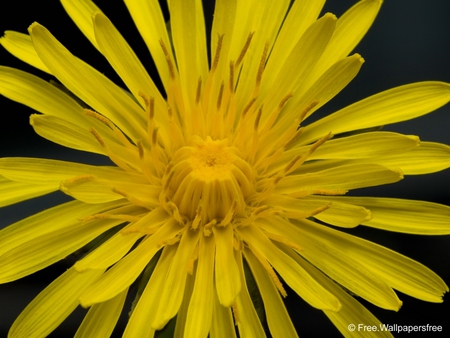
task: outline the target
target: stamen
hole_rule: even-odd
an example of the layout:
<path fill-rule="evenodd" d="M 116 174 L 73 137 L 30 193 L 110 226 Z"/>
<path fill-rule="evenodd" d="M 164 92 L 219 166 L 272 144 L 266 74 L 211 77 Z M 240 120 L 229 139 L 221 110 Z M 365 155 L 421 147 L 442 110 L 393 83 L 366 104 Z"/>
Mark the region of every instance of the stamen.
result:
<path fill-rule="evenodd" d="M 218 220 L 214 219 L 208 223 L 204 226 L 203 232 L 204 236 L 209 237 L 211 235 L 212 231 L 212 227 L 216 225 Z"/>
<path fill-rule="evenodd" d="M 291 161 L 292 165 L 288 168 L 287 166 L 284 170 L 285 174 L 283 175 L 286 175 L 293 171 L 302 165 L 311 155 L 314 151 L 328 140 L 332 138 L 333 136 L 331 132 L 329 132 L 329 133 L 314 143 L 307 152 L 302 155 L 299 159 L 294 162 Z"/>
<path fill-rule="evenodd" d="M 245 118 L 245 117 L 247 113 L 256 101 L 257 98 L 255 97 L 253 97 L 247 104 L 244 108 L 241 114 L 241 118 Z"/>
<path fill-rule="evenodd" d="M 197 88 L 196 92 L 196 96 L 195 103 L 197 106 L 200 102 L 201 96 L 202 83 L 202 80 L 201 75 L 198 80 Z"/>
<path fill-rule="evenodd" d="M 150 210 L 154 208 L 154 206 L 149 204 L 148 203 L 137 198 L 128 194 L 128 193 L 122 190 L 115 188 L 113 188 L 112 191 L 122 196 L 132 203 L 132 204 L 140 206 Z"/>
<path fill-rule="evenodd" d="M 182 226 L 184 226 L 186 223 L 186 219 L 183 217 L 182 217 L 176 204 L 170 201 L 166 204 L 166 208 L 170 209 L 168 210 L 172 215 L 175 220 Z"/>
<path fill-rule="evenodd" d="M 238 68 L 243 60 L 244 57 L 248 50 L 254 34 L 254 32 L 251 32 L 248 36 L 246 41 L 237 59 L 235 64 L 236 66 L 236 68 Z"/>
<path fill-rule="evenodd" d="M 80 219 L 80 221 L 85 222 L 86 222 L 97 219 L 112 219 L 123 220 L 127 222 L 136 222 L 140 220 L 141 219 L 140 217 L 124 214 L 111 214 L 99 213 L 101 214 L 96 214 Z"/>
<path fill-rule="evenodd" d="M 115 152 L 111 151 L 111 149 L 107 146 L 105 142 L 98 132 L 93 128 L 91 128 L 91 132 L 102 147 L 104 150 L 106 154 L 114 163 L 122 169 L 126 171 L 129 171 L 131 167 L 124 161 L 118 156 L 117 156 Z"/>
<path fill-rule="evenodd" d="M 261 134 L 266 135 L 272 127 L 279 115 L 281 111 L 287 102 L 293 95 L 293 93 L 290 93 L 283 97 L 283 98 L 278 105 L 276 109 L 271 115 L 265 124 Z"/>
<path fill-rule="evenodd" d="M 201 219 L 202 209 L 201 200 L 198 206 L 196 211 L 196 215 L 191 225 L 192 229 L 196 230 L 197 229 L 199 224 L 200 224 Z"/>
<path fill-rule="evenodd" d="M 224 84 L 222 81 L 221 86 L 219 90 L 218 98 L 216 107 L 217 111 L 219 111 L 221 107 L 223 95 L 224 88 Z"/>
<path fill-rule="evenodd" d="M 228 212 L 224 218 L 218 225 L 218 226 L 222 227 L 228 225 L 231 221 L 233 217 L 237 207 L 237 200 L 234 200 L 233 203 Z"/>
<path fill-rule="evenodd" d="M 231 61 L 230 64 L 229 69 L 230 69 L 229 86 L 230 93 L 234 93 L 234 84 L 235 70 L 235 66 L 233 61 Z"/>
<path fill-rule="evenodd" d="M 264 47 L 263 53 L 261 57 L 259 66 L 256 79 L 255 90 L 260 88 L 259 87 L 261 82 L 262 76 L 264 71 L 268 53 L 269 47 L 269 42 L 267 41 Z"/>
<path fill-rule="evenodd" d="M 134 151 L 134 146 L 118 127 L 117 129 L 115 124 L 107 118 L 100 114 L 96 112 L 89 109 L 84 109 L 84 113 L 89 116 L 94 118 L 101 122 L 111 129 L 114 133 L 117 139 L 127 148 Z"/>
<path fill-rule="evenodd" d="M 287 293 L 278 277 L 274 271 L 272 267 L 262 255 L 256 250 L 252 247 L 250 247 L 251 251 L 256 257 L 266 270 L 273 281 L 278 290 L 283 297 L 287 297 Z"/>
<path fill-rule="evenodd" d="M 214 58 L 211 68 L 211 72 L 215 72 L 216 69 L 218 65 L 222 48 L 223 41 L 224 35 L 222 34 L 223 35 L 218 35 L 218 40 Z"/>
<path fill-rule="evenodd" d="M 319 101 L 315 100 L 314 100 L 307 106 L 304 109 L 300 115 L 300 122 L 302 122 L 305 118 L 306 116 L 314 107 L 318 105 Z"/>
<path fill-rule="evenodd" d="M 169 52 L 167 47 L 162 39 L 160 39 L 159 42 L 165 56 L 166 61 L 168 65 L 169 73 L 171 80 L 175 80 L 176 75 L 175 74 L 175 69 L 174 64 L 172 60 Z"/>
<path fill-rule="evenodd" d="M 148 165 L 146 160 L 144 146 L 143 146 L 141 141 L 138 141 L 137 146 L 141 163 L 141 167 L 142 171 L 148 180 L 153 184 L 157 184 L 161 180 L 154 176 L 150 169 L 152 166 Z"/>

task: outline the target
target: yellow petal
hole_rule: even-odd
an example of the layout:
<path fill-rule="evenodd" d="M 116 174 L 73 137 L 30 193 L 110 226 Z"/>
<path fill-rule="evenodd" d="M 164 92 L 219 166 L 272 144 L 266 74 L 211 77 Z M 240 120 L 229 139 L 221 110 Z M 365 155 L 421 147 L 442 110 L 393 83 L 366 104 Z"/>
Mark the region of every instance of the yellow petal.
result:
<path fill-rule="evenodd" d="M 44 337 L 51 333 L 79 304 L 78 298 L 85 288 L 99 278 L 103 271 L 101 270 L 94 270 L 81 274 L 77 272 L 73 269 L 69 269 L 52 283 L 44 290 L 26 307 L 13 324 L 9 332 L 9 337 Z"/>
<path fill-rule="evenodd" d="M 170 76 L 169 75 L 169 70 L 164 52 L 160 44 L 160 39 L 168 49 L 169 54 L 172 60 L 175 60 L 172 54 L 171 43 L 169 39 L 163 15 L 158 0 L 124 0 L 125 3 L 132 17 L 134 22 L 146 44 L 152 56 L 163 84 L 166 89 L 169 87 Z"/>
<path fill-rule="evenodd" d="M 358 324 L 361 324 L 369 326 L 376 326 L 379 330 L 382 326 L 380 321 L 354 298 L 350 294 L 329 278 L 291 249 L 286 247 L 287 246 L 280 245 L 288 255 L 292 258 L 308 272 L 312 277 L 318 281 L 328 289 L 338 298 L 342 305 L 341 310 L 337 312 L 326 310 L 324 312 L 327 316 L 339 330 L 344 337 L 361 337 L 363 332 L 364 337 L 386 337 L 393 338 L 392 334 L 388 330 L 370 331 L 363 331 L 359 329 L 352 331 L 349 330 L 349 325 L 354 324 L 358 329 Z"/>
<path fill-rule="evenodd" d="M 181 85 L 183 88 L 183 94 L 185 94 L 185 102 L 189 102 L 193 106 L 196 95 L 197 84 L 199 77 L 205 80 L 208 69 L 208 65 L 206 47 L 206 40 L 202 2 L 199 0 L 170 0 L 169 6 L 171 17 L 171 27 L 173 44 L 176 56 Z"/>
<path fill-rule="evenodd" d="M 164 290 L 166 277 L 176 251 L 176 246 L 172 245 L 169 245 L 164 248 L 156 266 L 138 302 L 131 315 L 122 338 L 146 337 L 151 338 L 154 336 L 155 330 L 149 323 L 156 315 L 156 310 L 159 304 L 161 290 Z"/>
<path fill-rule="evenodd" d="M 160 294 L 160 302 L 157 310 L 156 311 L 156 315 L 151 324 L 156 329 L 162 329 L 170 319 L 174 317 L 178 311 L 183 297 L 188 270 L 188 265 L 192 257 L 194 250 L 198 243 L 200 231 L 195 231 L 186 227 L 186 229 L 182 235 L 175 255 L 167 275 L 166 277 L 165 286 Z"/>
<path fill-rule="evenodd" d="M 87 122 L 83 115 L 83 108 L 73 99 L 68 95 L 54 86 L 38 77 L 16 69 L 2 66 L 0 66 L 0 93 L 10 99 L 28 106 L 35 110 L 47 115 L 56 116 L 78 125 L 87 127 Z"/>
<path fill-rule="evenodd" d="M 336 29 L 334 34 L 322 57 L 317 64 L 306 84 L 306 89 L 311 84 L 324 72 L 337 61 L 347 56 L 358 44 L 372 25 L 378 13 L 383 0 L 364 0 L 358 2 L 340 17 L 336 25 Z"/>
<path fill-rule="evenodd" d="M 276 35 L 285 17 L 290 2 L 285 0 L 273 1 L 266 1 L 252 0 L 250 1 L 238 1 L 235 20 L 235 26 L 233 32 L 233 38 L 231 55 L 231 59 L 235 61 L 237 60 L 244 46 L 249 34 L 254 33 L 250 46 L 245 56 L 242 67 L 236 92 L 238 106 L 237 108 L 240 112 L 242 109 L 252 97 L 264 49 L 267 47 L 270 52 L 277 36 Z"/>
<path fill-rule="evenodd" d="M 254 306 L 247 287 L 244 286 L 236 299 L 236 302 L 233 309 L 236 320 L 236 325 L 238 326 L 239 332 L 241 337 L 266 337 L 265 333 L 260 320 Z M 242 254 L 240 251 L 235 254 L 238 265 L 239 276 L 242 281 L 245 281 L 244 271 L 242 259 Z"/>
<path fill-rule="evenodd" d="M 0 43 L 6 50 L 19 59 L 47 73 L 51 74 L 47 67 L 46 67 L 37 54 L 32 43 L 31 39 L 29 35 L 13 31 L 5 31 L 5 35 L 0 39 Z"/>
<path fill-rule="evenodd" d="M 95 37 L 91 17 L 94 12 L 97 12 L 101 10 L 90 0 L 60 0 L 63 6 L 67 13 L 82 32 L 94 46 L 98 49 L 98 46 Z"/>
<path fill-rule="evenodd" d="M 234 302 L 241 289 L 241 282 L 239 275 L 238 267 L 233 254 L 233 228 L 229 225 L 224 227 L 213 227 L 214 236 L 216 244 L 215 261 L 215 278 L 216 288 L 220 303 L 224 306 L 231 306 Z"/>
<path fill-rule="evenodd" d="M 263 76 L 261 84 L 261 90 L 260 94 L 264 99 L 264 107 L 260 122 L 264 122 L 276 108 L 287 94 L 294 92 L 320 57 L 333 33 L 335 27 L 336 19 L 334 15 L 328 13 L 314 23 L 307 29 L 293 49 L 290 55 L 288 56 L 274 81 L 270 82 Z"/>
<path fill-rule="evenodd" d="M 200 236 L 199 247 L 199 255 L 197 268 L 194 287 L 190 301 L 185 325 L 184 336 L 187 337 L 207 337 L 210 330 L 212 318 L 214 301 L 213 299 L 214 288 L 213 290 L 214 280 L 214 254 L 215 246 L 213 237 Z"/>
<path fill-rule="evenodd" d="M 324 222 L 334 225 L 345 227 L 353 227 L 357 226 L 363 222 L 371 219 L 371 212 L 363 207 L 358 206 L 348 203 L 340 203 L 339 200 L 332 200 L 332 202 L 325 197 L 315 196 L 310 196 L 303 198 L 294 198 L 281 195 L 273 194 L 267 199 L 263 203 L 271 205 L 276 209 L 280 209 L 286 217 L 296 219 L 302 219 L 312 216 Z M 316 211 L 323 209 L 318 213 Z"/>
<path fill-rule="evenodd" d="M 429 269 L 423 265 L 396 252 L 371 242 L 309 221 L 304 220 L 300 222 L 299 231 L 304 235 L 310 236 L 318 244 L 327 246 L 331 253 L 339 253 L 351 258 L 362 265 L 379 279 L 393 288 L 411 296 L 425 301 L 434 302 L 442 302 L 442 297 L 445 292 L 448 292 L 448 288 L 442 279 Z"/>
<path fill-rule="evenodd" d="M 99 281 L 88 288 L 84 294 L 80 298 L 81 304 L 86 307 L 97 303 L 102 302 L 115 296 L 133 283 L 159 249 L 164 241 L 169 240 L 178 234 L 181 230 L 178 224 L 174 221 L 169 221 L 155 233 L 142 241 L 137 247 L 105 273 Z"/>
<path fill-rule="evenodd" d="M 386 153 L 377 157 L 376 162 L 387 167 L 397 167 L 401 169 L 405 175 L 418 175 L 432 173 L 446 169 L 450 167 L 450 146 L 438 143 L 430 142 L 421 142 L 420 146 L 408 152 L 397 154 Z"/>
<path fill-rule="evenodd" d="M 445 205 L 422 201 L 388 198 L 364 197 L 331 197 L 330 200 L 363 206 L 371 211 L 373 217 L 369 220 L 361 223 L 368 226 L 380 229 L 391 231 L 425 235 L 439 235 L 450 234 L 450 207 Z"/>
<path fill-rule="evenodd" d="M 145 94 L 147 97 L 155 100 L 155 112 L 157 112 L 154 117 L 157 125 L 161 127 L 157 134 L 162 136 L 167 143 L 168 141 L 167 136 L 163 131 L 167 132 L 168 122 L 168 117 L 166 103 L 142 64 L 126 41 L 104 14 L 98 12 L 93 16 L 95 35 L 99 49 L 127 86 L 136 99 L 141 103 L 141 106 L 145 106 L 145 102 L 140 95 L 140 93 Z"/>
<path fill-rule="evenodd" d="M 274 338 L 294 337 L 298 337 L 296 332 L 279 292 L 266 270 L 262 266 L 250 250 L 246 249 L 244 253 L 247 262 L 256 281 L 260 293 L 264 303 L 264 307 L 270 332 Z"/>
<path fill-rule="evenodd" d="M 121 182 L 126 183 L 145 184 L 146 180 L 141 175 L 125 172 L 115 167 L 109 166 L 96 166 L 64 161 L 35 158 L 22 158 L 18 157 L 10 158 L 0 158 L 0 174 L 12 180 L 27 183 L 35 184 L 38 182 L 42 184 L 55 183 L 59 184 L 61 181 L 72 178 L 84 175 L 94 175 L 106 180 Z"/>
<path fill-rule="evenodd" d="M 450 85 L 442 82 L 418 82 L 394 88 L 377 94 L 355 103 L 313 123 L 305 127 L 303 132 L 295 144 L 308 144 L 331 132 L 335 134 L 361 129 L 385 125 L 412 119 L 423 115 L 435 110 L 450 101 Z"/>
<path fill-rule="evenodd" d="M 136 143 L 139 138 L 147 139 L 147 133 L 144 128 L 146 124 L 144 110 L 130 97 L 120 88 L 103 75 L 73 55 L 51 35 L 49 31 L 41 25 L 35 23 L 30 26 L 29 31 L 34 45 L 39 56 L 56 77 L 74 94 L 94 109 L 108 118 L 117 125 L 120 129 L 126 133 L 128 137 Z"/>
<path fill-rule="evenodd" d="M 316 20 L 322 9 L 325 2 L 324 0 L 320 0 L 318 1 L 296 1 L 292 3 L 278 35 L 265 69 L 265 77 L 271 83 L 280 70 L 292 50 L 307 28 Z"/>
<path fill-rule="evenodd" d="M 74 200 L 45 210 L 41 212 L 21 220 L 5 228 L 0 231 L 0 256 L 15 248 L 28 242 L 32 241 L 36 238 L 36 234 L 43 236 L 51 235 L 51 233 L 63 231 L 64 229 L 69 230 L 80 223 L 80 219 L 96 214 L 115 209 L 123 205 L 123 202 L 118 202 L 106 203 L 102 205 L 87 205 Z"/>
<path fill-rule="evenodd" d="M 285 176 L 278 184 L 275 191 L 281 194 L 294 194 L 302 191 L 326 189 L 333 190 L 347 190 L 360 188 L 380 185 L 397 182 L 403 178 L 402 173 L 398 170 L 391 170 L 379 165 L 365 163 L 363 164 L 353 164 L 340 166 L 310 174 L 296 175 Z"/>
<path fill-rule="evenodd" d="M 44 235 L 36 235 L 28 241 L 16 246 L 1 256 L 0 265 L 0 283 L 6 283 L 23 277 L 29 275 L 61 260 L 90 242 L 96 237 L 115 226 L 123 223 L 123 220 L 105 219 L 107 220 L 96 220 L 85 223 L 78 221 L 78 223 L 57 231 Z"/>
<path fill-rule="evenodd" d="M 298 226 L 296 227 L 288 221 L 280 219 L 276 221 L 266 220 L 258 220 L 258 225 L 268 232 L 285 237 L 292 241 L 299 246 L 298 253 L 322 271 L 328 276 L 354 293 L 363 298 L 382 308 L 393 310 L 397 310 L 401 307 L 401 302 L 392 289 L 384 280 L 380 280 L 376 274 L 366 268 L 365 264 L 359 264 L 356 258 L 343 251 L 337 250 L 326 241 L 320 239 L 304 229 L 303 225 L 312 223 L 311 227 L 317 224 L 307 220 L 291 221 Z M 320 224 L 316 226 L 326 228 Z"/>
<path fill-rule="evenodd" d="M 34 114 L 30 116 L 30 123 L 37 134 L 55 143 L 62 145 L 62 146 L 78 150 L 91 152 L 104 155 L 105 152 L 98 142 L 96 142 L 92 139 L 93 135 L 89 131 L 79 127 L 79 126 L 58 118 L 57 117 Z"/>
<path fill-rule="evenodd" d="M 4 177 L 0 176 L 0 207 L 1 207 L 13 204 L 36 197 L 48 194 L 58 189 L 58 186 L 55 184 L 43 184 L 31 185 L 27 183 L 17 182 L 11 181 Z"/>
<path fill-rule="evenodd" d="M 211 326 L 211 330 L 210 334 L 211 338 L 236 338 L 235 327 L 231 311 L 231 308 L 222 306 L 218 300 L 217 293 L 213 293 L 214 295 L 213 299 L 214 301 L 213 306 L 214 306 Z"/>
<path fill-rule="evenodd" d="M 109 337 L 112 333 L 121 313 L 127 295 L 128 289 L 127 289 L 115 297 L 107 301 L 92 306 L 89 310 L 78 329 L 74 337 L 74 338 L 105 337 Z"/>
<path fill-rule="evenodd" d="M 283 279 L 295 292 L 312 306 L 321 309 L 328 309 L 334 311 L 338 311 L 340 307 L 338 300 L 327 290 L 319 284 L 289 257 L 278 249 L 257 226 L 251 225 L 237 229 L 238 232 L 249 245 L 252 250 L 257 250 L 259 254 L 265 258 L 270 263 Z"/>

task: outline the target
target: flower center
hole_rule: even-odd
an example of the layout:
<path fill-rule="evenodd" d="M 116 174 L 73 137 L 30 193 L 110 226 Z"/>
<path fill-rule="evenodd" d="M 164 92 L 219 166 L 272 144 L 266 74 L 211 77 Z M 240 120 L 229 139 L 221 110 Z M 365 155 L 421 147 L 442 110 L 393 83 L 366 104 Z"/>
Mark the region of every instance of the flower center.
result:
<path fill-rule="evenodd" d="M 163 189 L 162 193 L 163 203 L 179 212 L 180 217 L 188 222 L 193 222 L 193 226 L 212 224 L 220 224 L 225 225 L 231 222 L 234 217 L 243 216 L 246 204 L 246 199 L 254 193 L 255 181 L 255 174 L 250 165 L 239 156 L 239 152 L 235 147 L 230 147 L 227 139 L 219 140 L 213 140 L 209 137 L 204 140 L 195 136 L 190 145 L 181 148 L 175 153 L 169 166 L 163 178 Z"/>

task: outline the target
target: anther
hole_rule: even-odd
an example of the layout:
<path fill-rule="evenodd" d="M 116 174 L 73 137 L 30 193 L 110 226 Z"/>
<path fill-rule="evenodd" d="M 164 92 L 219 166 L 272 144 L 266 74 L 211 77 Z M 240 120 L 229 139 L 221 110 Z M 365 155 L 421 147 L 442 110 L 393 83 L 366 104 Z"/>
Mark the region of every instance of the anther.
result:
<path fill-rule="evenodd" d="M 229 66 L 230 70 L 229 87 L 230 93 L 233 93 L 234 91 L 234 82 L 235 70 L 235 66 L 233 61 L 231 61 Z"/>
<path fill-rule="evenodd" d="M 255 97 L 253 98 L 252 98 L 244 108 L 242 111 L 241 115 L 243 119 L 245 117 L 247 113 L 253 105 L 255 102 L 257 98 Z"/>
<path fill-rule="evenodd" d="M 266 62 L 269 48 L 269 44 L 267 41 L 264 47 L 263 53 L 261 57 L 257 75 L 256 79 L 256 83 L 255 87 L 258 88 L 260 84 L 265 67 Z"/>
<path fill-rule="evenodd" d="M 197 106 L 200 102 L 201 96 L 202 83 L 202 79 L 203 78 L 199 77 L 197 85 L 196 96 L 195 103 Z"/>
<path fill-rule="evenodd" d="M 314 100 L 307 106 L 304 109 L 300 115 L 300 122 L 302 122 L 305 118 L 306 116 L 314 107 L 318 105 L 319 101 L 315 100 Z"/>
<path fill-rule="evenodd" d="M 170 78 L 173 80 L 175 80 L 175 68 L 167 47 L 162 39 L 160 39 L 159 42 L 165 56 L 166 61 L 168 65 Z"/>
<path fill-rule="evenodd" d="M 219 111 L 222 103 L 222 100 L 224 88 L 224 84 L 222 81 L 219 91 L 217 103 L 217 111 Z"/>
<path fill-rule="evenodd" d="M 241 51 L 239 56 L 235 63 L 236 67 L 239 67 L 245 55 L 248 50 L 254 34 L 254 32 L 251 32 L 248 36 L 243 48 Z"/>
<path fill-rule="evenodd" d="M 223 41 L 224 35 L 222 34 L 223 35 L 218 35 L 218 40 L 214 58 L 211 69 L 211 72 L 214 72 L 216 69 L 218 65 L 222 48 Z"/>

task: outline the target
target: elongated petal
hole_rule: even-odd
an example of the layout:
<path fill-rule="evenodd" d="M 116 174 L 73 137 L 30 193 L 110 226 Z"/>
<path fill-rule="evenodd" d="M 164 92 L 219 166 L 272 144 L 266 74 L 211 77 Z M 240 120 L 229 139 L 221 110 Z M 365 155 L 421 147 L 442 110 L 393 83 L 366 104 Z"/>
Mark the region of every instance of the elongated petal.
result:
<path fill-rule="evenodd" d="M 305 31 L 317 18 L 325 2 L 324 0 L 317 1 L 296 1 L 292 3 L 288 13 L 275 42 L 271 55 L 267 63 L 265 71 L 265 78 L 270 82 L 276 76 L 294 47 Z"/>
<path fill-rule="evenodd" d="M 442 82 L 419 82 L 394 88 L 380 93 L 353 104 L 334 113 L 320 120 L 305 127 L 304 131 L 298 141 L 299 144 L 307 144 L 331 132 L 335 134 L 361 129 L 385 125 L 412 119 L 428 113 L 436 109 L 449 102 L 450 98 L 450 85 Z"/>
<path fill-rule="evenodd" d="M 293 325 L 285 306 L 276 287 L 266 270 L 261 265 L 251 251 L 247 249 L 244 252 L 245 258 L 249 265 L 258 286 L 263 301 L 268 324 L 271 333 L 274 338 L 294 337 L 298 336 Z"/>
<path fill-rule="evenodd" d="M 34 23 L 29 29 L 34 45 L 39 56 L 56 77 L 73 93 L 93 108 L 111 120 L 135 142 L 140 138 L 145 138 L 146 134 L 143 126 L 145 126 L 144 111 L 122 90 L 103 75 L 73 55 L 51 35 L 49 31 L 41 25 Z"/>
<path fill-rule="evenodd" d="M 355 164 L 335 167 L 331 169 L 309 174 L 287 176 L 280 181 L 276 187 L 276 191 L 282 194 L 294 194 L 301 191 L 327 189 L 334 190 L 347 190 L 365 187 L 374 186 L 397 182 L 403 178 L 402 173 L 398 170 L 391 170 L 381 166 L 372 164 Z"/>
<path fill-rule="evenodd" d="M 450 167 L 450 146 L 438 143 L 430 142 L 422 142 L 419 147 L 416 148 L 409 152 L 398 154 L 387 153 L 378 157 L 376 162 L 389 167 L 397 167 L 401 169 L 405 175 L 418 175 L 432 173 L 446 169 Z"/>
<path fill-rule="evenodd" d="M 156 266 L 138 302 L 131 315 L 125 331 L 123 337 L 128 338 L 142 337 L 151 338 L 154 336 L 155 330 L 149 323 L 156 315 L 156 310 L 159 304 L 161 290 L 164 289 L 166 277 L 176 251 L 176 246 L 171 245 L 164 248 Z"/>
<path fill-rule="evenodd" d="M 214 301 L 213 277 L 214 265 L 214 254 L 215 246 L 213 237 L 200 236 L 199 247 L 199 255 L 195 281 L 193 292 L 189 303 L 184 334 L 185 337 L 207 337 L 210 330 L 212 318 Z"/>
<path fill-rule="evenodd" d="M 361 333 L 358 329 L 352 332 L 348 329 L 350 324 L 363 324 L 369 326 L 375 326 L 380 330 L 382 324 L 379 320 L 346 291 L 341 288 L 341 287 L 296 253 L 292 249 L 280 244 L 279 247 L 300 265 L 319 282 L 326 287 L 338 298 L 342 305 L 341 310 L 337 312 L 326 310 L 323 311 L 339 330 L 344 337 L 361 337 Z M 393 337 L 389 330 L 384 330 L 384 331 L 378 330 L 376 331 L 364 331 L 364 337 Z"/>
<path fill-rule="evenodd" d="M 107 301 L 92 306 L 86 315 L 83 321 L 79 327 L 74 337 L 75 338 L 94 337 L 108 337 L 112 334 L 120 315 L 127 295 L 128 289 L 127 289 L 115 297 Z"/>
<path fill-rule="evenodd" d="M 146 96 L 155 100 L 155 111 L 158 112 L 155 116 L 156 123 L 164 130 L 168 127 L 168 115 L 166 112 L 166 104 L 159 91 L 143 66 L 131 48 L 106 16 L 98 11 L 93 17 L 95 34 L 95 38 L 102 53 L 107 59 L 133 94 L 136 99 L 140 101 L 142 106 L 146 105 L 139 93 L 145 94 Z"/>
<path fill-rule="evenodd" d="M 5 35 L 0 39 L 0 43 L 6 50 L 19 59 L 47 73 L 51 74 L 49 70 L 41 60 L 37 54 L 32 43 L 31 39 L 29 35 L 13 31 L 5 31 Z"/>
<path fill-rule="evenodd" d="M 304 235 L 311 236 L 317 244 L 326 245 L 333 252 L 338 252 L 347 256 L 360 263 L 373 274 L 377 275 L 379 279 L 383 281 L 395 289 L 422 300 L 433 302 L 442 302 L 442 295 L 448 291 L 448 287 L 440 277 L 423 265 L 396 252 L 366 240 L 325 227 L 306 220 L 299 221 L 299 231 Z"/>
<path fill-rule="evenodd" d="M 346 57 L 357 45 L 371 26 L 378 13 L 382 3 L 382 0 L 364 0 L 358 2 L 343 15 L 339 19 L 336 26 L 336 30 L 322 57 L 316 65 L 316 66 L 307 82 L 309 85 L 333 64 L 340 59 Z"/>
<path fill-rule="evenodd" d="M 215 262 L 215 278 L 216 288 L 220 303 L 224 306 L 231 306 L 234 302 L 236 297 L 241 290 L 241 282 L 239 275 L 238 267 L 233 254 L 233 230 L 231 226 L 226 226 L 223 228 L 213 228 L 216 243 Z"/>
<path fill-rule="evenodd" d="M 445 205 L 422 201 L 388 198 L 364 197 L 331 197 L 330 200 L 358 205 L 362 206 L 370 210 L 373 216 L 370 220 L 362 222 L 365 225 L 376 228 L 391 231 L 408 233 L 426 235 L 442 235 L 450 233 L 450 207 Z"/>
<path fill-rule="evenodd" d="M 291 53 L 285 61 L 279 73 L 274 82 L 270 83 L 263 77 L 261 84 L 261 96 L 265 98 L 262 120 L 263 123 L 267 117 L 276 107 L 286 94 L 294 92 L 320 57 L 333 33 L 336 21 L 336 17 L 331 14 L 326 14 L 310 26 L 305 32 L 293 49 Z"/>
<path fill-rule="evenodd" d="M 166 286 L 162 291 L 160 295 L 160 302 L 154 318 L 151 325 L 156 329 L 162 329 L 170 319 L 174 317 L 178 311 L 183 297 L 188 270 L 188 264 L 192 257 L 194 250 L 197 245 L 200 231 L 194 231 L 188 228 L 187 227 L 182 236 L 172 263 L 166 278 Z"/>
<path fill-rule="evenodd" d="M 155 233 L 144 240 L 137 247 L 105 273 L 99 281 L 87 289 L 80 299 L 81 304 L 86 307 L 109 299 L 117 295 L 133 283 L 159 249 L 161 244 L 177 235 L 180 231 L 178 224 L 169 221 Z"/>
<path fill-rule="evenodd" d="M 147 182 L 141 175 L 128 173 L 121 170 L 115 167 L 86 165 L 84 164 L 64 161 L 35 158 L 22 158 L 18 157 L 10 158 L 0 158 L 0 174 L 12 180 L 27 183 L 36 184 L 36 182 L 45 183 L 59 183 L 64 180 L 83 175 L 93 175 L 108 180 L 122 182 L 139 183 L 143 184 Z"/>
<path fill-rule="evenodd" d="M 4 177 L 0 176 L 0 207 L 1 207 L 13 204 L 36 197 L 44 195 L 52 192 L 57 190 L 58 186 L 54 184 L 45 184 L 31 185 L 26 183 L 10 181 Z"/>
<path fill-rule="evenodd" d="M 71 17 L 74 22 L 90 42 L 98 49 L 98 46 L 95 37 L 91 17 L 94 12 L 100 11 L 100 9 L 95 5 L 93 1 L 89 0 L 61 0 L 61 2 L 68 15 Z"/>
<path fill-rule="evenodd" d="M 231 308 L 222 306 L 219 301 L 216 293 L 214 293 L 214 305 L 210 336 L 213 338 L 236 338 L 235 326 L 231 312 Z"/>
<path fill-rule="evenodd" d="M 187 102 L 194 103 L 198 78 L 206 79 L 208 65 L 206 49 L 206 39 L 202 4 L 200 0 L 170 0 L 171 24 L 173 44 L 176 55 L 181 84 L 184 88 L 185 98 Z"/>
<path fill-rule="evenodd" d="M 270 220 L 257 222 L 267 232 L 285 236 L 299 246 L 298 253 L 317 267 L 328 276 L 354 293 L 380 307 L 392 310 L 397 310 L 401 307 L 401 302 L 388 284 L 382 280 L 379 280 L 377 275 L 366 268 L 364 264 L 358 264 L 358 262 L 353 256 L 343 252 L 335 250 L 332 246 L 328 245 L 323 241 L 319 241 L 308 232 L 296 227 L 287 221 L 280 219 L 278 221 Z M 303 222 L 297 224 L 303 224 L 308 221 L 304 220 L 299 222 Z"/>
<path fill-rule="evenodd" d="M 80 219 L 96 214 L 115 209 L 123 205 L 123 202 L 117 202 L 107 203 L 100 205 L 87 205 L 74 200 L 48 209 L 17 222 L 5 228 L 0 231 L 0 256 L 17 247 L 35 239 L 37 234 L 44 236 L 50 235 L 55 232 L 59 232 L 65 229 L 70 231 L 70 228 L 80 223 Z"/>
<path fill-rule="evenodd" d="M 90 242 L 99 235 L 124 221 L 111 219 L 109 220 L 95 220 L 84 224 L 81 222 L 70 227 L 41 236 L 34 236 L 34 238 L 20 245 L 18 245 L 1 256 L 0 265 L 0 283 L 10 282 L 31 274 L 61 260 Z"/>
<path fill-rule="evenodd" d="M 146 44 L 150 52 L 158 70 L 159 75 L 166 89 L 167 89 L 170 77 L 165 55 L 161 47 L 160 42 L 161 40 L 166 47 L 171 46 L 164 19 L 158 0 L 124 0 L 125 3 L 132 17 L 134 22 Z M 168 52 L 172 60 L 174 60 L 171 48 L 168 48 Z"/>
<path fill-rule="evenodd" d="M 28 106 L 44 114 L 55 116 L 59 117 L 81 126 L 88 126 L 83 115 L 83 108 L 73 99 L 68 95 L 49 83 L 35 76 L 16 69 L 3 66 L 0 66 L 0 93 L 10 99 Z"/>
<path fill-rule="evenodd" d="M 237 297 L 235 305 L 234 313 L 239 331 L 241 337 L 259 337 L 263 338 L 267 336 L 266 335 L 263 328 L 260 320 L 254 306 L 247 287 L 244 287 Z M 244 281 L 245 280 L 243 264 L 242 259 L 242 253 L 238 252 L 235 256 L 237 261 L 240 278 Z"/>
<path fill-rule="evenodd" d="M 371 219 L 371 213 L 368 209 L 348 203 L 342 203 L 337 200 L 329 200 L 315 196 L 309 196 L 305 198 L 294 198 L 286 196 L 274 194 L 263 202 L 273 206 L 275 209 L 280 209 L 286 217 L 296 219 L 303 219 L 312 216 L 327 223 L 344 227 L 355 227 L 363 222 Z"/>
<path fill-rule="evenodd" d="M 73 269 L 69 269 L 52 283 L 33 300 L 18 317 L 12 326 L 9 332 L 9 336 L 14 337 L 45 337 L 57 327 L 79 304 L 78 298 L 85 288 L 87 287 L 100 277 L 102 270 L 94 270 L 81 274 L 77 272 Z"/>
<path fill-rule="evenodd" d="M 238 229 L 239 233 L 251 247 L 258 251 L 275 269 L 289 286 L 306 301 L 313 306 L 317 308 L 338 311 L 340 307 L 338 300 L 327 290 L 319 284 L 299 266 L 283 253 L 279 250 L 275 246 L 257 226 L 248 226 Z"/>
<path fill-rule="evenodd" d="M 76 125 L 56 117 L 33 114 L 30 118 L 30 123 L 37 134 L 53 142 L 69 148 L 100 154 L 105 154 L 104 150 L 99 143 L 94 141 L 90 132 Z"/>

